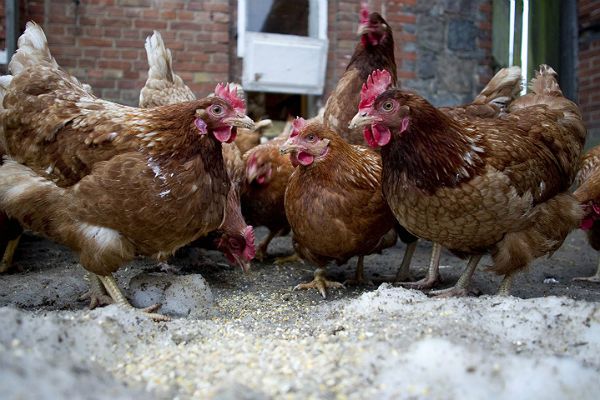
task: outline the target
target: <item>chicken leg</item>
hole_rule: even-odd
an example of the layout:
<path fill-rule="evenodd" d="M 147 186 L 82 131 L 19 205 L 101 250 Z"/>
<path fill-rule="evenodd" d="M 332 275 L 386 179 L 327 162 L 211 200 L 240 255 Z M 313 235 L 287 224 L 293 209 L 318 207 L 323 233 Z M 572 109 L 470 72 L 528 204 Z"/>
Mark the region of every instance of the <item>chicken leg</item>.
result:
<path fill-rule="evenodd" d="M 475 255 L 470 257 L 467 266 L 455 286 L 450 288 L 439 290 L 429 292 L 429 294 L 435 297 L 460 297 L 468 295 L 468 289 L 470 285 L 472 276 L 479 262 L 482 257 L 481 255 Z M 508 287 L 510 287 L 510 282 L 507 282 Z"/>
<path fill-rule="evenodd" d="M 346 288 L 342 283 L 328 280 L 325 276 L 325 268 L 317 268 L 314 273 L 314 278 L 311 282 L 299 284 L 292 289 L 295 290 L 317 289 L 324 299 L 327 297 L 327 288 Z"/>
<path fill-rule="evenodd" d="M 599 259 L 597 269 L 594 275 L 587 277 L 576 277 L 571 280 L 575 281 L 584 281 L 596 283 L 600 283 L 600 257 Z"/>
<path fill-rule="evenodd" d="M 415 241 L 407 245 L 401 264 L 398 270 L 394 279 L 394 282 L 400 282 L 405 281 L 410 278 L 410 265 L 415 251 L 417 246 L 418 241 Z"/>
<path fill-rule="evenodd" d="M 433 245 L 430 260 L 429 267 L 425 278 L 415 282 L 398 282 L 398 279 L 394 282 L 403 287 L 408 288 L 420 290 L 426 289 L 430 289 L 438 283 L 440 279 L 439 268 L 439 264 L 441 252 L 441 245 L 434 242 Z M 416 248 L 416 241 L 415 246 Z M 408 253 L 408 247 L 407 250 Z"/>
<path fill-rule="evenodd" d="M 3 273 L 9 270 L 12 265 L 14 254 L 18 246 L 19 240 L 20 242 L 21 234 L 14 239 L 9 241 L 6 246 L 4 254 L 2 260 L 0 264 L 0 273 Z"/>
<path fill-rule="evenodd" d="M 359 256 L 357 262 L 356 270 L 355 272 L 355 276 L 353 279 L 349 279 L 344 282 L 344 285 L 367 285 L 372 286 L 374 283 L 364 277 L 364 256 Z"/>
<path fill-rule="evenodd" d="M 509 296 L 510 294 L 510 289 L 511 289 L 514 276 L 514 272 L 509 272 L 511 273 L 506 274 L 503 279 L 500 285 L 498 290 L 497 295 L 502 296 Z"/>
<path fill-rule="evenodd" d="M 94 273 L 88 272 L 86 277 L 89 282 L 90 288 L 88 291 L 79 297 L 79 301 L 90 300 L 89 308 L 93 309 L 99 306 L 109 305 L 113 303 L 112 297 L 108 295 L 98 276 Z"/>
<path fill-rule="evenodd" d="M 115 303 L 121 306 L 126 308 L 135 309 L 127 300 L 119 288 L 113 276 L 111 275 L 104 276 L 96 275 L 99 279 L 108 293 Z M 156 305 L 151 306 L 140 310 L 144 315 L 156 321 L 169 321 L 172 319 L 170 317 L 153 312 L 160 307 L 157 303 Z"/>

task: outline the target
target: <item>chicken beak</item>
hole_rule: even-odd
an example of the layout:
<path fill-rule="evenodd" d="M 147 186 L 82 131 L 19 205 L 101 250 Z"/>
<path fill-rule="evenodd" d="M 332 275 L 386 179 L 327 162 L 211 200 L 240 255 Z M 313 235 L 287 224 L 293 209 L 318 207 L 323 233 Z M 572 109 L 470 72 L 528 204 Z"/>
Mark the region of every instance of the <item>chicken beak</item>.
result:
<path fill-rule="evenodd" d="M 239 114 L 234 117 L 224 118 L 223 122 L 229 125 L 237 127 L 244 128 L 251 130 L 254 130 L 255 124 L 253 120 L 247 116 L 243 114 Z"/>
<path fill-rule="evenodd" d="M 244 273 L 248 273 L 250 269 L 251 265 L 250 261 L 246 260 L 243 258 L 238 256 L 234 256 L 235 260 L 238 265 L 242 270 Z"/>
<path fill-rule="evenodd" d="M 283 155 L 291 152 L 297 149 L 297 145 L 294 143 L 293 139 L 289 139 L 282 145 L 281 145 L 279 150 L 281 155 Z"/>
<path fill-rule="evenodd" d="M 359 111 L 353 118 L 350 123 L 348 127 L 350 129 L 354 129 L 368 125 L 372 124 L 375 120 L 375 118 L 367 114 L 367 112 L 361 112 Z"/>

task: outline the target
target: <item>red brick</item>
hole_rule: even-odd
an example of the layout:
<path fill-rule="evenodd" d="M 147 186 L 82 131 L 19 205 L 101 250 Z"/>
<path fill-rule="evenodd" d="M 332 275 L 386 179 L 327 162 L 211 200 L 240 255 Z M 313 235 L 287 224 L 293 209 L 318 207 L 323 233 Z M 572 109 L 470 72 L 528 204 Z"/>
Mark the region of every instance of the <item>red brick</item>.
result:
<path fill-rule="evenodd" d="M 139 40 L 116 40 L 115 43 L 115 47 L 120 49 L 127 48 L 132 48 L 136 49 L 141 47 L 142 45 L 143 47 L 143 42 Z"/>
<path fill-rule="evenodd" d="M 98 68 L 117 69 L 122 70 L 126 70 L 131 68 L 132 66 L 132 62 L 128 61 L 116 60 L 112 60 L 100 59 L 97 64 Z"/>
<path fill-rule="evenodd" d="M 183 22 L 171 21 L 169 24 L 169 28 L 176 31 L 181 30 L 193 30 L 191 31 L 203 30 L 207 24 L 198 23 L 192 22 Z"/>
<path fill-rule="evenodd" d="M 139 29 L 143 29 L 162 30 L 167 28 L 167 22 L 163 21 L 143 20 L 136 20 L 134 23 L 134 27 Z"/>
<path fill-rule="evenodd" d="M 84 47 L 88 46 L 93 47 L 112 47 L 113 43 L 113 41 L 109 39 L 97 38 L 88 38 L 82 37 L 84 38 L 79 38 L 79 46 L 83 46 Z"/>

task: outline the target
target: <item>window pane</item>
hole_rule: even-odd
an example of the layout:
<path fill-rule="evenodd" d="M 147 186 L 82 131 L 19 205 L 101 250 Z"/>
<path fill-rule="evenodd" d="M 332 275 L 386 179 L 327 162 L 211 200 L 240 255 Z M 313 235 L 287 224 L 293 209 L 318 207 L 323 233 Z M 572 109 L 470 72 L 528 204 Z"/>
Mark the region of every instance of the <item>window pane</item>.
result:
<path fill-rule="evenodd" d="M 254 32 L 274 33 L 304 36 L 308 36 L 309 0 L 254 0 L 248 1 L 247 12 L 247 30 Z"/>

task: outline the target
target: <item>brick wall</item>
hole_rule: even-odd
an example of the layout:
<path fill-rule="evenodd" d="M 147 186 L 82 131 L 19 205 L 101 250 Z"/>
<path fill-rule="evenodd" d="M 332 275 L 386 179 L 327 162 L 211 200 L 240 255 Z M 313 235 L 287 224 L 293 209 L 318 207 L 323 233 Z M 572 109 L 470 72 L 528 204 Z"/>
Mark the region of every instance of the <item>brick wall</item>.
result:
<path fill-rule="evenodd" d="M 578 0 L 579 10 L 580 33 L 579 42 L 579 66 L 578 70 L 579 88 L 579 102 L 588 130 L 588 144 L 593 145 L 600 143 L 600 28 L 600 2 L 591 0 Z"/>
<path fill-rule="evenodd" d="M 192 0 L 84 0 L 77 6 L 73 0 L 57 0 L 35 1 L 29 0 L 23 21 L 32 19 L 44 27 L 53 54 L 61 66 L 92 86 L 96 94 L 104 98 L 127 104 L 137 105 L 140 90 L 145 83 L 148 68 L 143 40 L 155 29 L 160 31 L 167 45 L 173 52 L 174 68 L 197 95 L 205 95 L 214 89 L 215 82 L 227 80 L 229 69 L 229 0 L 196 1 Z"/>
<path fill-rule="evenodd" d="M 167 45 L 173 50 L 174 68 L 198 95 L 204 95 L 213 89 L 215 82 L 234 79 L 240 81 L 242 65 L 235 55 L 235 37 L 231 37 L 230 32 L 236 32 L 235 21 L 237 2 L 225 0 L 81 0 L 77 6 L 74 0 L 28 0 L 21 12 L 21 21 L 34 20 L 44 27 L 53 53 L 61 66 L 92 86 L 99 96 L 127 104 L 135 105 L 148 71 L 143 41 L 155 29 L 160 30 Z M 456 104 L 468 101 L 478 92 L 489 77 L 490 37 L 490 0 L 369 0 L 370 9 L 379 11 L 389 22 L 394 32 L 399 77 L 403 86 L 416 89 L 436 104 Z M 330 43 L 326 82 L 326 96 L 331 91 L 344 71 L 355 46 L 358 23 L 359 0 L 329 0 L 328 31 Z"/>

